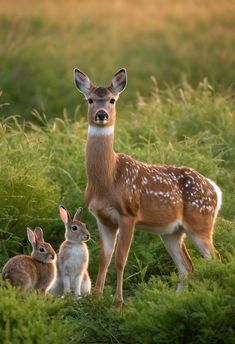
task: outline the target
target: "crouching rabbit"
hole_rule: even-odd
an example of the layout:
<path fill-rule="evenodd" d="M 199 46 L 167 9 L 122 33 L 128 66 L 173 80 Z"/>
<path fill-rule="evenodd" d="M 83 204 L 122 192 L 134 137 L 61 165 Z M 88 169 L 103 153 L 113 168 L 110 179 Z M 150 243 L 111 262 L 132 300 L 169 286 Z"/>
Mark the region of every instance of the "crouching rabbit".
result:
<path fill-rule="evenodd" d="M 31 256 L 24 255 L 20 255 L 13 257 L 7 262 L 3 268 L 2 273 L 2 279 L 10 282 L 12 286 L 17 286 L 29 291 L 36 289 L 45 294 L 54 282 L 56 278 L 56 254 L 51 245 L 45 242 L 43 238 L 43 230 L 38 227 L 33 230 L 27 227 L 27 233 L 28 239 L 32 246 L 32 251 Z"/>
<path fill-rule="evenodd" d="M 91 290 L 91 282 L 88 271 L 89 257 L 89 252 L 86 243 L 90 238 L 90 235 L 85 224 L 81 222 L 82 208 L 78 209 L 72 220 L 66 209 L 61 205 L 59 208 L 60 217 L 65 226 L 65 241 L 61 244 L 57 258 L 57 266 L 58 272 L 57 279 L 52 287 L 50 291 L 53 294 L 66 295 L 73 291 L 77 298 L 90 294 Z"/>

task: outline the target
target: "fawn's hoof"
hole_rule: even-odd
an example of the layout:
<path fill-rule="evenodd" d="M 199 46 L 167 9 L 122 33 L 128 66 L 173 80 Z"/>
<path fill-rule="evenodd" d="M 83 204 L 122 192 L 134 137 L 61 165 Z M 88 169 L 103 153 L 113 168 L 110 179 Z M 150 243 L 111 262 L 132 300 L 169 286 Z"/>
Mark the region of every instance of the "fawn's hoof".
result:
<path fill-rule="evenodd" d="M 123 300 L 118 300 L 116 299 L 113 304 L 114 307 L 119 310 L 122 309 L 123 304 Z"/>
<path fill-rule="evenodd" d="M 100 296 L 103 294 L 103 293 L 104 292 L 99 289 L 94 288 L 92 292 L 93 295 Z"/>

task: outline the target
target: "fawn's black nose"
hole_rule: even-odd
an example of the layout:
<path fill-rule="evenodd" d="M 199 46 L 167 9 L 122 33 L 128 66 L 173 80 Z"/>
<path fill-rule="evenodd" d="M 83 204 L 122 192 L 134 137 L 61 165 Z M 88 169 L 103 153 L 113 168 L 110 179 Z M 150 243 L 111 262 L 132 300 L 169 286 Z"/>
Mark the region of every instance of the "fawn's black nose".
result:
<path fill-rule="evenodd" d="M 101 121 L 108 120 L 109 117 L 107 113 L 103 110 L 99 110 L 96 114 L 95 119 L 97 121 Z"/>

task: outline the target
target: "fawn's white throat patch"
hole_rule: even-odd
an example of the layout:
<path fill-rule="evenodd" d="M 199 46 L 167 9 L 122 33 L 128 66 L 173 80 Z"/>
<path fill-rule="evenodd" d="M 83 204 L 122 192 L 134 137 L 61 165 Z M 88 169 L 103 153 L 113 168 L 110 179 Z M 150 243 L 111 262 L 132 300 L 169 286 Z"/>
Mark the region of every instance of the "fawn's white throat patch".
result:
<path fill-rule="evenodd" d="M 100 127 L 95 126 L 91 125 L 89 125 L 88 128 L 88 135 L 91 136 L 108 136 L 113 135 L 114 131 L 114 126 Z"/>

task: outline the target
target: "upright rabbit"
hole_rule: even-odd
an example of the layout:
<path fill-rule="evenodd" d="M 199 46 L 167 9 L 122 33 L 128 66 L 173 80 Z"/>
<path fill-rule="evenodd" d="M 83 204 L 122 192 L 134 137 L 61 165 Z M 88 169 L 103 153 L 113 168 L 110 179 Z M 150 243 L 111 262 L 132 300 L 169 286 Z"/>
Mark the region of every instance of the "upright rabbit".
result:
<path fill-rule="evenodd" d="M 29 228 L 27 230 L 27 235 L 33 249 L 31 255 L 31 256 L 24 255 L 20 255 L 13 257 L 7 262 L 3 268 L 2 272 L 2 276 L 3 280 L 9 280 L 12 286 L 17 286 L 29 291 L 37 289 L 43 293 L 46 293 L 53 283 L 56 278 L 56 254 L 51 245 L 45 242 L 43 238 L 43 230 L 37 226 L 34 231 Z"/>
<path fill-rule="evenodd" d="M 89 255 L 87 246 L 85 242 L 91 238 L 85 224 L 81 222 L 82 208 L 78 209 L 72 220 L 66 209 L 62 205 L 59 207 L 60 217 L 65 225 L 65 240 L 61 245 L 59 250 L 57 263 L 58 273 L 57 279 L 50 292 L 54 294 L 66 295 L 72 291 L 74 291 L 76 297 L 84 296 L 90 293 L 91 289 L 91 282 L 88 271 Z"/>

